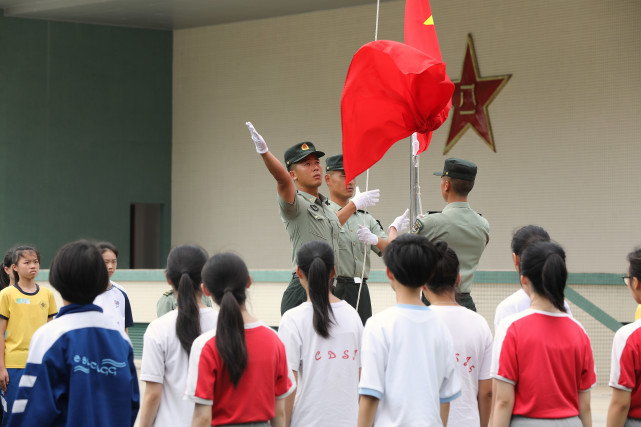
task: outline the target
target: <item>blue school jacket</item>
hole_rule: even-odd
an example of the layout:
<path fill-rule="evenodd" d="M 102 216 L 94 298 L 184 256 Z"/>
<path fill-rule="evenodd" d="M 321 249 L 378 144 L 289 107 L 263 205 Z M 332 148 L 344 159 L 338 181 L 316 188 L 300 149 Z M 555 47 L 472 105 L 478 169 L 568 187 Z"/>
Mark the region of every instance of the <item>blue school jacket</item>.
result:
<path fill-rule="evenodd" d="M 9 426 L 122 426 L 133 425 L 138 412 L 140 399 L 132 346 L 126 334 L 113 321 L 103 314 L 101 308 L 93 304 L 83 305 L 71 304 L 61 308 L 57 317 L 36 331 L 31 340 L 27 362 L 10 416 Z"/>

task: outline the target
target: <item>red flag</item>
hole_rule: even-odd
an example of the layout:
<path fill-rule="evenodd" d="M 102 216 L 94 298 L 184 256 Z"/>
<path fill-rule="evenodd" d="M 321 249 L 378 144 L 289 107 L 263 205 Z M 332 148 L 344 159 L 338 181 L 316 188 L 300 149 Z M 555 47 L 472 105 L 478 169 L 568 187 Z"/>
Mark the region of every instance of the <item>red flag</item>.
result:
<path fill-rule="evenodd" d="M 348 71 L 341 102 L 344 168 L 348 182 L 381 159 L 390 147 L 399 140 L 408 137 L 415 131 L 424 134 L 436 129 L 446 120 L 454 87 L 445 72 L 445 64 L 440 60 L 410 46 L 397 42 L 384 40 L 371 42 L 360 48 L 353 58 Z"/>
<path fill-rule="evenodd" d="M 421 50 L 439 61 L 443 61 L 441 55 L 430 5 L 428 0 L 406 0 L 405 15 L 404 38 L 406 44 Z M 418 154 L 426 150 L 431 139 L 431 130 L 430 132 L 418 134 L 419 147 Z M 451 99 L 446 108 L 446 118 L 451 106 Z"/>
<path fill-rule="evenodd" d="M 441 61 L 442 59 L 430 6 L 428 0 L 406 0 L 405 16 L 404 37 L 405 44 L 416 48 Z"/>
<path fill-rule="evenodd" d="M 437 129 L 446 119 L 451 105 L 451 99 L 454 87 L 446 74 L 440 51 L 428 0 L 406 0 L 405 44 L 388 41 L 378 41 L 366 44 L 355 54 L 348 72 L 341 101 L 341 112 L 343 136 L 343 154 L 346 177 L 349 181 L 376 163 L 395 142 L 418 132 L 419 154 L 428 147 L 432 131 Z"/>

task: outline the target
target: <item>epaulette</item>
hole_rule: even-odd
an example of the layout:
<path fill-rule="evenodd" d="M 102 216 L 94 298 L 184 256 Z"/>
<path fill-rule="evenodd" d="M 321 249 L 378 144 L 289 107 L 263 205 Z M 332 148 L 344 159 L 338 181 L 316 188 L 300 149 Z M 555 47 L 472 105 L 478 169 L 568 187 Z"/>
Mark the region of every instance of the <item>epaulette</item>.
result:
<path fill-rule="evenodd" d="M 174 291 L 173 290 L 169 290 L 165 292 L 164 291 L 163 296 L 169 296 L 173 295 Z"/>

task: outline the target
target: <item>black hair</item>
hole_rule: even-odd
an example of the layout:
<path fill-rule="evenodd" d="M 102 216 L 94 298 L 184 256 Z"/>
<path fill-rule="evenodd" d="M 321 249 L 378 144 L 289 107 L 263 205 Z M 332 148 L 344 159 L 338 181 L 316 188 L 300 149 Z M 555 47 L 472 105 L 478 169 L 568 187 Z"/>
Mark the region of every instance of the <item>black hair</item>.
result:
<path fill-rule="evenodd" d="M 434 245 L 440 256 L 439 260 L 436 263 L 434 277 L 429 281 L 427 285 L 430 291 L 438 295 L 439 295 L 446 291 L 454 290 L 459 273 L 459 260 L 454 250 L 450 248 L 445 241 L 437 241 Z"/>
<path fill-rule="evenodd" d="M 568 275 L 565 260 L 565 253 L 561 246 L 552 242 L 535 242 L 527 247 L 522 254 L 520 262 L 520 274 L 528 279 L 532 285 L 535 292 L 540 295 L 546 298 L 558 309 L 565 312 L 564 301 L 564 291 Z"/>
<path fill-rule="evenodd" d="M 202 273 L 203 282 L 213 299 L 220 307 L 217 324 L 215 346 L 224 363 L 234 387 L 238 385 L 246 367 L 248 357 L 245 336 L 244 323 L 241 308 L 246 299 L 246 287 L 250 280 L 248 270 L 244 262 L 238 255 L 227 252 L 214 255 L 209 259 L 203 268 Z"/>
<path fill-rule="evenodd" d="M 90 242 L 85 240 L 81 240 L 64 245 L 56 254 L 51 264 L 49 274 L 49 282 L 60 294 L 65 301 L 78 304 L 91 304 L 99 294 L 105 291 L 109 283 L 109 276 L 104 262 L 98 248 Z"/>
<path fill-rule="evenodd" d="M 386 266 L 398 282 L 405 286 L 419 288 L 429 282 L 432 278 L 434 274 L 436 263 L 440 257 L 434 246 L 426 237 L 414 234 L 403 234 L 394 240 L 384 249 L 383 260 Z"/>
<path fill-rule="evenodd" d="M 115 255 L 117 259 L 119 254 L 119 253 L 117 249 L 113 244 L 109 242 L 103 241 L 104 242 L 100 242 L 96 243 L 96 245 L 100 251 L 101 254 L 103 254 L 108 250 L 112 251 Z"/>
<path fill-rule="evenodd" d="M 171 282 L 177 293 L 177 307 L 176 334 L 183 349 L 189 354 L 193 342 L 201 333 L 198 300 L 201 294 L 200 285 L 202 283 L 201 274 L 202 269 L 208 257 L 207 253 L 200 247 L 191 245 L 181 245 L 172 249 L 168 255 L 167 262 L 166 276 Z"/>
<path fill-rule="evenodd" d="M 3 262 L 0 266 L 0 289 L 3 289 L 9 286 L 11 282 L 11 278 L 7 272 L 6 274 L 5 267 L 8 267 L 14 276 L 15 277 L 12 267 L 13 259 L 13 250 L 11 249 L 6 253 L 4 257 Z"/>
<path fill-rule="evenodd" d="M 39 251 L 34 247 L 25 245 L 21 245 L 14 248 L 12 258 L 12 264 L 18 265 L 19 259 L 24 257 L 24 254 L 28 252 L 32 252 L 36 254 L 37 259 L 39 264 L 41 261 L 41 256 Z M 13 270 L 14 278 L 14 282 L 17 283 L 19 282 L 19 276 L 17 271 Z"/>
<path fill-rule="evenodd" d="M 550 241 L 550 237 L 547 231 L 540 226 L 532 225 L 527 225 L 516 230 L 513 235 L 511 245 L 512 252 L 516 255 L 520 257 L 524 250 L 528 245 L 538 241 L 543 241 L 547 242 Z"/>
<path fill-rule="evenodd" d="M 451 185 L 452 189 L 456 194 L 460 196 L 467 197 L 469 193 L 470 193 L 474 186 L 474 181 L 464 180 L 461 179 L 448 177 L 448 179 Z"/>
<path fill-rule="evenodd" d="M 635 277 L 641 281 L 641 247 L 635 248 L 635 250 L 627 255 L 627 259 L 630 265 L 629 271 L 630 277 Z"/>
<path fill-rule="evenodd" d="M 304 274 L 307 279 L 308 285 L 308 292 L 313 308 L 313 325 L 314 329 L 321 337 L 326 338 L 330 337 L 329 329 L 334 322 L 332 318 L 334 315 L 329 299 L 330 285 L 331 280 L 330 275 L 334 267 L 334 254 L 330 245 L 322 241 L 311 241 L 302 245 L 297 253 L 297 265 Z"/>

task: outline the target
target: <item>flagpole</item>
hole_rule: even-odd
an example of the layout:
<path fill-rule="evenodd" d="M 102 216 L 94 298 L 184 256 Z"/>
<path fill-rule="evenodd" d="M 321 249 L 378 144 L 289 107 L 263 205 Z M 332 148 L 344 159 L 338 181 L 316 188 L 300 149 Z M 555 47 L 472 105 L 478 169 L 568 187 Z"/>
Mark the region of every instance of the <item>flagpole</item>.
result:
<path fill-rule="evenodd" d="M 420 188 L 419 177 L 419 156 L 415 154 L 418 150 L 418 142 L 416 138 L 416 132 L 410 138 L 410 218 L 410 224 L 414 224 L 419 214 L 421 214 Z"/>

